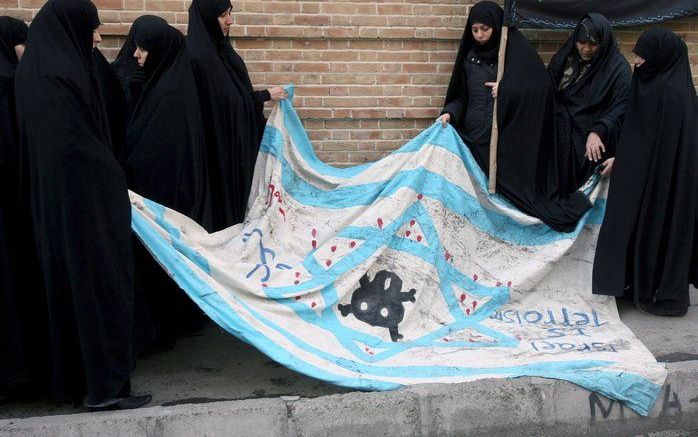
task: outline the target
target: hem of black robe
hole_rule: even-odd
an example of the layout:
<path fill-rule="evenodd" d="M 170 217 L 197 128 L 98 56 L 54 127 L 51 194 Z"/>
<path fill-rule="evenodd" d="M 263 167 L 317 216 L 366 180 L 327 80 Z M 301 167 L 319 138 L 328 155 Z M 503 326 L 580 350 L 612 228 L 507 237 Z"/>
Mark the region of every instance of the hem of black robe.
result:
<path fill-rule="evenodd" d="M 15 394 L 31 387 L 34 381 L 31 377 L 24 372 L 21 371 L 13 374 L 5 373 L 0 384 L 0 396 L 11 396 Z"/>
<path fill-rule="evenodd" d="M 131 395 L 131 384 L 130 377 L 127 377 L 125 381 L 117 391 L 113 394 L 104 397 L 100 396 L 97 402 L 92 395 L 86 395 L 82 402 L 84 406 L 91 408 L 102 408 L 107 407 L 114 404 L 118 402 L 122 399 Z"/>
<path fill-rule="evenodd" d="M 620 298 L 626 296 L 625 290 L 621 289 L 622 290 L 615 290 L 604 287 L 600 287 L 592 286 L 592 294 L 596 295 L 600 295 L 613 297 Z M 635 301 L 635 299 L 632 300 Z"/>
<path fill-rule="evenodd" d="M 659 316 L 682 316 L 686 314 L 690 305 L 688 293 L 686 289 L 686 299 L 674 300 L 676 299 L 659 299 L 655 300 L 640 298 L 635 303 L 645 305 L 651 314 Z"/>

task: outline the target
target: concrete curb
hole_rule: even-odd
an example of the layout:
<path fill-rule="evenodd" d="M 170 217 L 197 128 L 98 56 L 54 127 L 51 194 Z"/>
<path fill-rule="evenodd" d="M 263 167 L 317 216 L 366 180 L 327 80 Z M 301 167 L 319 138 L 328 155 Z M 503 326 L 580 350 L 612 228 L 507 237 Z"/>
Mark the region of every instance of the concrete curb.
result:
<path fill-rule="evenodd" d="M 633 435 L 665 430 L 698 430 L 698 360 L 669 364 L 669 377 L 657 402 L 649 417 L 644 418 L 614 402 L 569 383 L 539 378 L 497 379 L 460 384 L 433 384 L 410 387 L 398 391 L 377 393 L 354 393 L 309 399 L 281 398 L 234 401 L 165 407 L 155 407 L 129 411 L 41 417 L 0 421 L 0 436 L 132 436 L 136 437 L 187 436 L 351 436 L 361 435 L 376 436 L 519 435 L 579 435 L 610 436 Z"/>

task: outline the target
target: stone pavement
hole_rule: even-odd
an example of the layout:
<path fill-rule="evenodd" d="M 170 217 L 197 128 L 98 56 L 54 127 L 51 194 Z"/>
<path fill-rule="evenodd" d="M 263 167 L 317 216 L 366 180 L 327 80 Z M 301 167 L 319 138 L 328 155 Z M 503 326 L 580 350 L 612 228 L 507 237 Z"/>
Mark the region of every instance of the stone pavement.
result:
<path fill-rule="evenodd" d="M 134 392 L 151 392 L 154 398 L 150 408 L 116 413 L 87 413 L 83 410 L 48 402 L 4 402 L 0 406 L 0 425 L 0 435 L 127 435 L 142 436 L 231 435 L 297 436 L 302 435 L 479 435 L 643 435 L 663 431 L 660 435 L 691 435 L 698 425 L 698 307 L 692 306 L 687 316 L 679 319 L 648 316 L 621 302 L 618 307 L 622 319 L 661 361 L 669 362 L 670 376 L 650 418 L 641 418 L 628 409 L 569 383 L 538 378 L 521 378 L 514 380 L 492 380 L 487 384 L 422 385 L 387 393 L 366 393 L 354 392 L 297 374 L 273 362 L 252 347 L 210 325 L 201 336 L 181 339 L 174 350 L 140 359 L 133 379 Z M 691 296 L 698 302 L 698 292 Z"/>

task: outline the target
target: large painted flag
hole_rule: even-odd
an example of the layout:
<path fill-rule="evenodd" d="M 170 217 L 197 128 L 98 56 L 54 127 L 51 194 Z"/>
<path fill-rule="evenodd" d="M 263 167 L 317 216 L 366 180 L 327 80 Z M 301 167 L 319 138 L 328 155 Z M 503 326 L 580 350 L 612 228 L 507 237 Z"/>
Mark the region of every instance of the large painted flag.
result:
<path fill-rule="evenodd" d="M 614 26 L 629 26 L 650 24 L 698 14 L 698 0 L 583 0 L 506 0 L 506 21 L 519 27 L 552 28 L 574 28 L 581 17 L 590 12 L 596 12 L 605 15 Z"/>
<path fill-rule="evenodd" d="M 437 123 L 394 152 L 377 162 L 348 168 L 336 168 L 320 162 L 290 101 L 281 101 L 271 113 L 256 167 L 246 221 L 211 235 L 187 217 L 131 192 L 134 229 L 151 253 L 205 313 L 227 331 L 254 346 L 278 362 L 298 372 L 339 385 L 368 390 L 386 390 L 419 383 L 452 383 L 493 378 L 536 376 L 570 381 L 619 401 L 645 415 L 653 405 L 668 372 L 620 320 L 613 299 L 591 296 L 590 278 L 596 238 L 604 210 L 606 184 L 595 177 L 584 187 L 595 205 L 573 233 L 559 233 L 511 206 L 505 199 L 487 193 L 486 178 L 454 129 Z"/>

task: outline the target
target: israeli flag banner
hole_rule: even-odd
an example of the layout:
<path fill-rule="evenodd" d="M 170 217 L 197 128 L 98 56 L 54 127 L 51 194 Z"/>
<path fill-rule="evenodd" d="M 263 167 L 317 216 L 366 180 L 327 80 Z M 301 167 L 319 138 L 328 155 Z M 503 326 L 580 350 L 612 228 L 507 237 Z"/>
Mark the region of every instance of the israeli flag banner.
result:
<path fill-rule="evenodd" d="M 605 206 L 606 182 L 595 176 L 584 188 L 594 205 L 572 233 L 560 233 L 514 208 L 505 198 L 487 193 L 487 179 L 454 128 L 436 123 L 378 162 L 338 169 L 319 161 L 291 101 L 293 90 L 290 86 L 289 100 L 277 103 L 270 116 L 257 162 L 246 221 L 211 235 L 185 216 L 131 192 L 133 229 L 154 257 L 190 297 L 221 327 L 292 370 L 335 384 L 365 390 L 387 390 L 420 383 L 446 383 L 533 376 L 569 381 L 618 401 L 646 416 L 659 394 L 668 372 L 621 321 L 613 299 L 591 295 L 591 272 L 596 241 Z"/>

